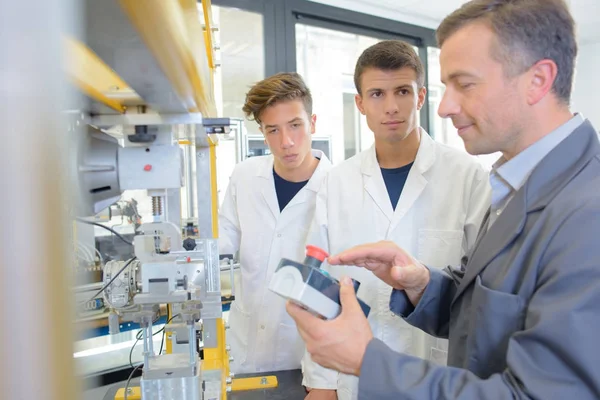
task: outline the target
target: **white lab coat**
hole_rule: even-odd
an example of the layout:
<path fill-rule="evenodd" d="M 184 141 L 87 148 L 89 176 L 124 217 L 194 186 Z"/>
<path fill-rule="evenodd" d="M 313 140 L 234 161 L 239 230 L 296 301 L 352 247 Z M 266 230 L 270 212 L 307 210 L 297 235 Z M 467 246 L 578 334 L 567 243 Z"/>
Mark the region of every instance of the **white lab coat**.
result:
<path fill-rule="evenodd" d="M 308 243 L 321 246 L 333 255 L 356 245 L 384 240 L 393 241 L 430 267 L 442 268 L 448 265 L 459 265 L 461 258 L 474 243 L 483 217 L 490 203 L 489 174 L 469 155 L 436 142 L 422 129 L 421 140 L 416 158 L 394 212 L 377 160 L 374 146 L 336 166 L 330 172 L 318 194 L 314 219 Z M 383 341 L 395 351 L 406 353 L 445 364 L 448 341 L 434 338 L 411 326 L 390 311 L 389 305 L 391 288 L 365 269 L 352 266 L 327 266 L 332 275 L 338 277 L 347 275 L 362 282 L 357 295 L 371 306 L 369 320 L 375 337 Z M 357 398 L 358 379 L 323 368 L 312 362 L 307 354 L 303 363 L 304 377 L 303 383 L 306 387 L 337 389 L 340 400 Z"/>
<path fill-rule="evenodd" d="M 219 222 L 219 248 L 221 254 L 233 254 L 240 251 L 241 287 L 236 287 L 236 298 L 231 306 L 227 336 L 233 358 L 230 369 L 235 373 L 250 373 L 300 368 L 304 346 L 293 321 L 285 311 L 285 300 L 267 289 L 269 282 L 282 257 L 302 262 L 305 256 L 305 244 L 312 219 L 317 192 L 332 164 L 320 150 L 313 150 L 313 155 L 321 160 L 308 182 L 280 213 L 273 177 L 273 156 L 264 156 L 249 158 L 235 167 L 220 211 Z"/>

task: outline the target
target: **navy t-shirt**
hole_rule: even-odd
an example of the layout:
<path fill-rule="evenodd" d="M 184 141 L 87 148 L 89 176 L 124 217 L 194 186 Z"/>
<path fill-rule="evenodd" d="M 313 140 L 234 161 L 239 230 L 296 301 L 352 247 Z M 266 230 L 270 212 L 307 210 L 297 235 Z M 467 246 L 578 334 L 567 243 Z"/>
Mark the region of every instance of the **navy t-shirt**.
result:
<path fill-rule="evenodd" d="M 409 173 L 413 163 L 407 165 L 399 168 L 395 168 L 391 169 L 381 168 L 382 175 L 385 183 L 392 206 L 395 211 L 396 207 L 405 184 Z"/>
<path fill-rule="evenodd" d="M 291 182 L 284 179 L 277 174 L 273 168 L 273 173 L 275 185 L 275 188 L 278 200 L 280 211 L 282 211 L 285 207 L 298 192 L 307 184 L 308 180 L 300 182 Z"/>

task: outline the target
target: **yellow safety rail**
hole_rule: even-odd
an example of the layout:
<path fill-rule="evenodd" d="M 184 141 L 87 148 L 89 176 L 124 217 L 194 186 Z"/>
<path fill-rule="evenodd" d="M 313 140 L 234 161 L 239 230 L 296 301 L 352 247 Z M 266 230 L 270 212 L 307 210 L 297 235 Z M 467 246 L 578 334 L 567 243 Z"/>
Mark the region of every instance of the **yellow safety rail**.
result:
<path fill-rule="evenodd" d="M 213 27 L 211 7 L 211 0 L 202 0 L 203 13 L 205 24 L 204 34 L 206 49 L 206 53 L 208 57 L 208 64 L 211 69 L 215 69 L 214 55 L 214 51 L 215 47 L 213 43 L 212 33 L 213 31 Z"/>
<path fill-rule="evenodd" d="M 129 98 L 135 100 L 139 98 L 117 74 L 107 65 L 92 51 L 82 43 L 75 39 L 68 37 L 65 40 L 67 55 L 67 61 L 64 66 L 69 77 L 74 84 L 85 94 L 91 98 L 121 113 L 125 111 L 124 99 L 118 99 L 110 98 L 106 93 L 113 92 L 129 93 Z"/>
<path fill-rule="evenodd" d="M 190 7 L 188 1 L 147 0 L 142 2 L 138 0 L 119 0 L 120 5 L 171 83 L 175 91 L 188 107 L 190 112 L 200 112 L 205 116 L 212 117 L 216 116 L 216 109 L 212 95 L 208 70 L 208 64 L 205 47 L 198 44 L 198 40 L 202 40 L 203 36 L 195 37 L 195 33 L 202 29 L 196 7 Z M 207 66 L 205 71 L 203 64 Z"/>
<path fill-rule="evenodd" d="M 229 357 L 225 344 L 226 338 L 224 322 L 222 318 L 216 319 L 217 335 L 217 348 L 204 348 L 203 352 L 204 356 L 202 364 L 202 371 L 215 370 L 221 370 L 222 393 L 221 400 L 227 400 L 226 382 L 230 372 Z"/>

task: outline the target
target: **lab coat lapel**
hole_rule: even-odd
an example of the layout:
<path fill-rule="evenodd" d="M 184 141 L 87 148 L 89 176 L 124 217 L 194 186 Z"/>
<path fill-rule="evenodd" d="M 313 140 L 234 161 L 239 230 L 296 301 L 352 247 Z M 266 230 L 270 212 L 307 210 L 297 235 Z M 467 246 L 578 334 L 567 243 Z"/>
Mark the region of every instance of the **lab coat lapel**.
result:
<path fill-rule="evenodd" d="M 307 183 L 290 201 L 284 210 L 290 207 L 305 203 L 311 199 L 310 192 L 316 193 L 320 188 L 322 181 L 322 176 L 326 174 L 331 165 L 330 161 L 322 151 L 313 149 L 311 154 L 315 157 L 320 159 L 319 163 L 313 174 Z"/>
<path fill-rule="evenodd" d="M 385 183 L 376 157 L 375 144 L 364 154 L 361 165 L 361 170 L 364 181 L 364 189 L 388 220 L 391 221 L 393 217 L 393 211 Z"/>
<path fill-rule="evenodd" d="M 425 176 L 426 171 L 429 170 L 435 161 L 435 149 L 433 139 L 422 129 L 419 130 L 421 135 L 419 148 L 413 166 L 410 171 L 406 182 L 401 194 L 394 213 L 388 234 L 396 228 L 402 219 L 417 201 L 425 188 L 428 182 Z"/>
<path fill-rule="evenodd" d="M 270 156 L 267 161 L 257 173 L 259 189 L 263 198 L 274 218 L 276 218 L 280 215 L 279 205 L 275 188 L 273 173 L 273 156 Z M 239 200 L 243 202 L 243 199 Z"/>

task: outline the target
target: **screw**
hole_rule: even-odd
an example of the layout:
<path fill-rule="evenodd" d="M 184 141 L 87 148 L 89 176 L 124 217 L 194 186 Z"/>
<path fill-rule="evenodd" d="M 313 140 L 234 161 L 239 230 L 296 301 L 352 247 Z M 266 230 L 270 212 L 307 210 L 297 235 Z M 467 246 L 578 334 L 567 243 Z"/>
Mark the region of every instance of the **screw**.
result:
<path fill-rule="evenodd" d="M 231 346 L 230 345 L 226 345 L 225 349 L 226 349 L 227 352 L 231 351 Z"/>
<path fill-rule="evenodd" d="M 132 388 L 128 388 L 127 391 L 128 394 L 130 394 L 134 391 L 133 390 Z"/>
<path fill-rule="evenodd" d="M 265 378 L 264 376 L 261 380 L 260 384 L 263 385 L 267 385 L 268 383 L 266 376 Z"/>
<path fill-rule="evenodd" d="M 232 391 L 232 387 L 228 385 L 226 388 L 226 392 L 231 392 Z"/>
<path fill-rule="evenodd" d="M 229 362 L 233 362 L 234 360 L 234 359 L 231 355 L 229 358 Z"/>
<path fill-rule="evenodd" d="M 231 377 L 227 377 L 226 379 L 226 383 L 229 384 L 233 383 L 232 382 L 232 378 Z"/>
<path fill-rule="evenodd" d="M 229 375 L 229 377 L 234 378 L 235 376 L 236 375 L 232 372 L 230 372 Z"/>

